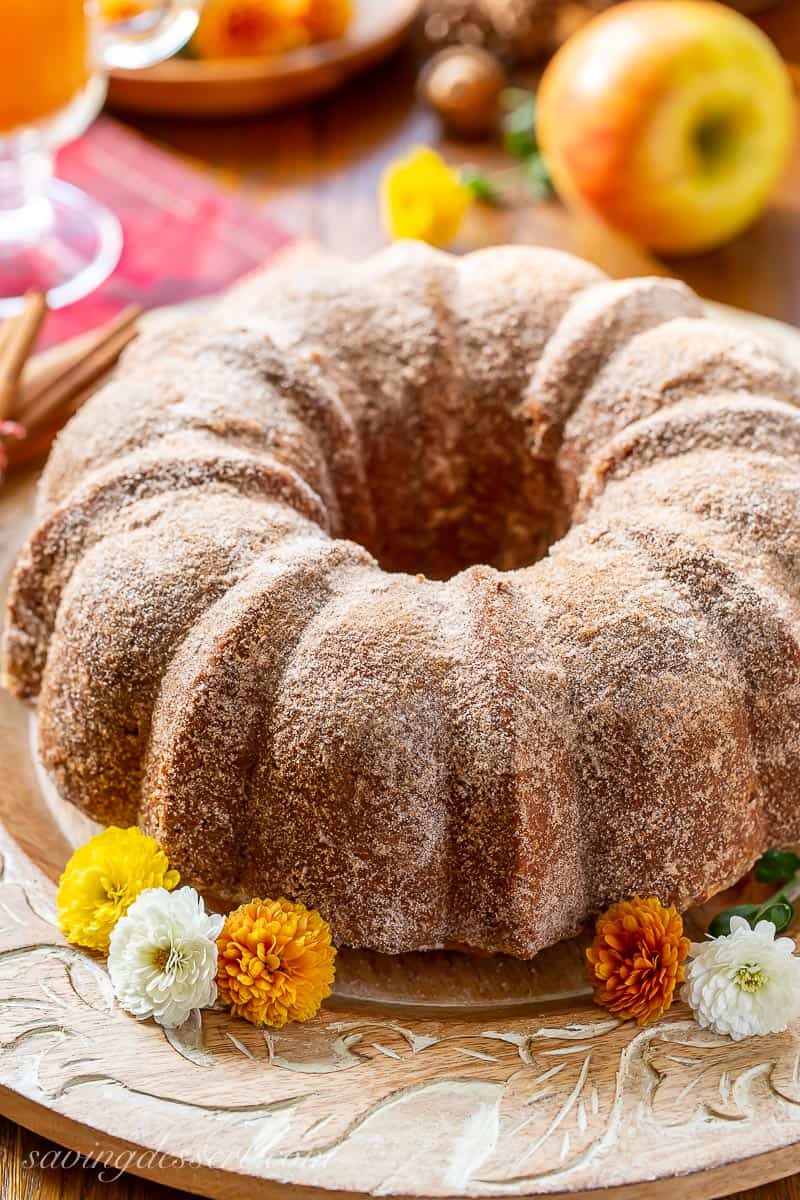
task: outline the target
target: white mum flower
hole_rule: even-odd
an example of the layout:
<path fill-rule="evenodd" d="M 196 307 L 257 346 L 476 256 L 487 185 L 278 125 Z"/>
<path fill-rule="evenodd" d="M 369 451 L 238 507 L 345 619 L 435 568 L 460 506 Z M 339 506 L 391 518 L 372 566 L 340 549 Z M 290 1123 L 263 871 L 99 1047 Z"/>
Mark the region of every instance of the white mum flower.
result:
<path fill-rule="evenodd" d="M 193 1009 L 212 1006 L 216 999 L 217 946 L 216 939 L 224 923 L 224 916 L 206 914 L 202 899 L 193 888 L 183 887 L 171 893 L 160 887 L 144 890 L 117 923 L 111 935 L 108 964 L 112 985 L 120 1006 L 139 1019 L 153 1018 L 162 1026 L 175 1027 L 183 1024 Z"/>
<path fill-rule="evenodd" d="M 731 933 L 691 947 L 692 960 L 688 967 L 681 997 L 692 1009 L 696 1019 L 702 1027 L 738 1040 L 751 1036 L 780 1032 L 800 1014 L 800 958 L 794 955 L 795 943 L 789 938 L 775 938 L 775 925 L 762 919 L 753 929 L 743 917 L 733 916 L 730 923 Z"/>

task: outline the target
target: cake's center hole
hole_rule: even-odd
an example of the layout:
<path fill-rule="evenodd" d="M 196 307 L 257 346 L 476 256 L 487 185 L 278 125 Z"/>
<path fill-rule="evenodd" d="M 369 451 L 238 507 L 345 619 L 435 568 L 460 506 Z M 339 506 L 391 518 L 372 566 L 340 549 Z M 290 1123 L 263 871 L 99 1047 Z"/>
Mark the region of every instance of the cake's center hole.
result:
<path fill-rule="evenodd" d="M 423 575 L 434 580 L 445 580 L 471 566 L 483 564 L 505 571 L 528 566 L 543 558 L 552 544 L 564 535 L 569 524 L 553 464 L 532 461 L 525 450 L 523 429 L 516 428 L 513 445 L 483 446 L 484 456 L 471 463 L 460 462 L 454 453 L 450 462 L 442 462 L 440 447 L 428 446 L 419 452 L 421 459 L 397 470 L 388 487 L 374 491 L 378 535 L 366 545 L 386 571 Z"/>

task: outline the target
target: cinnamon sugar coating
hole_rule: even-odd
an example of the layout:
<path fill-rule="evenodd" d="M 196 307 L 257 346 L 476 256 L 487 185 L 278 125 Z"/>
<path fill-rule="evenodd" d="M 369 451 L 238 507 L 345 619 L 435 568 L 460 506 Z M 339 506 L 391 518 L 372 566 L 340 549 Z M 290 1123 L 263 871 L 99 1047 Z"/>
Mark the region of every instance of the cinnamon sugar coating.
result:
<path fill-rule="evenodd" d="M 448 944 L 527 957 L 571 933 L 607 903 L 639 892 L 685 907 L 736 880 L 768 845 L 800 839 L 800 374 L 771 344 L 703 318 L 700 303 L 683 285 L 659 279 L 611 282 L 592 266 L 552 251 L 509 246 L 458 258 L 404 243 L 359 265 L 262 275 L 231 292 L 208 321 L 182 320 L 138 339 L 115 377 L 59 436 L 41 482 L 40 523 L 16 566 L 3 651 L 6 686 L 38 707 L 42 758 L 64 797 L 101 822 L 137 823 L 157 838 L 183 877 L 226 903 L 282 892 L 322 910 L 339 942 L 393 953 Z"/>

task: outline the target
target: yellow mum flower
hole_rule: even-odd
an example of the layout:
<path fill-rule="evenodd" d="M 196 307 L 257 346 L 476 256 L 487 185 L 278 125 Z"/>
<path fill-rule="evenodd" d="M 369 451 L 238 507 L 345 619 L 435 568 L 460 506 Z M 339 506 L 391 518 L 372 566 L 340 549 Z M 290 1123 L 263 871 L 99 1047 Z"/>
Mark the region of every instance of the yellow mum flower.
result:
<path fill-rule="evenodd" d="M 317 911 L 283 898 L 276 901 L 256 899 L 239 907 L 229 915 L 217 941 L 219 955 L 217 980 L 219 999 L 237 1015 L 254 1024 L 280 1028 L 290 1021 L 305 1021 L 316 1015 L 323 1000 L 331 994 L 336 951 L 331 942 L 330 928 Z"/>
<path fill-rule="evenodd" d="M 418 239 L 436 246 L 445 246 L 456 236 L 473 198 L 470 190 L 433 149 L 423 147 L 415 150 L 405 159 L 391 165 L 384 174 L 382 181 L 382 203 L 384 220 L 388 233 L 395 239 Z"/>
<path fill-rule="evenodd" d="M 352 0 L 309 0 L 308 11 L 305 19 L 312 42 L 331 40 L 342 37 L 346 32 L 352 20 L 354 10 Z"/>
<path fill-rule="evenodd" d="M 198 28 L 192 40 L 192 47 L 202 58 L 223 59 L 246 57 L 264 57 L 278 54 L 309 43 L 309 31 L 304 21 L 308 7 L 308 0 L 206 0 L 201 10 Z"/>
<path fill-rule="evenodd" d="M 141 892 L 149 888 L 174 889 L 180 880 L 178 872 L 170 869 L 167 858 L 155 840 L 145 835 L 137 828 L 122 829 L 111 826 L 77 849 L 70 858 L 60 879 L 57 895 L 57 905 L 60 928 L 71 943 L 104 953 L 108 951 L 110 936 L 116 924 Z"/>

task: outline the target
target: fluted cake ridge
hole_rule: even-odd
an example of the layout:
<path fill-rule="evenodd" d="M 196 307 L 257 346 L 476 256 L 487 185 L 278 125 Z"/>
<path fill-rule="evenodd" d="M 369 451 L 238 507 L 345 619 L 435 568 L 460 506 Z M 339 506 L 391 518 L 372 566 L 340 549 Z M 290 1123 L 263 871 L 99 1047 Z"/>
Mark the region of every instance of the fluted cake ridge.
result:
<path fill-rule="evenodd" d="M 11 588 L 3 655 L 5 684 L 38 708 L 41 757 L 63 796 L 100 822 L 140 825 L 158 839 L 183 877 L 224 902 L 284 893 L 321 909 L 339 942 L 393 952 L 446 945 L 527 956 L 568 935 L 611 900 L 643 892 L 686 907 L 736 880 L 768 845 L 800 839 L 800 441 L 800 374 L 771 343 L 706 318 L 699 300 L 681 283 L 656 278 L 612 282 L 594 267 L 557 251 L 505 246 L 460 258 L 402 243 L 364 263 L 263 274 L 240 286 L 204 317 L 179 319 L 139 337 L 116 374 L 59 436 L 41 481 L 38 525 L 19 561 Z"/>

